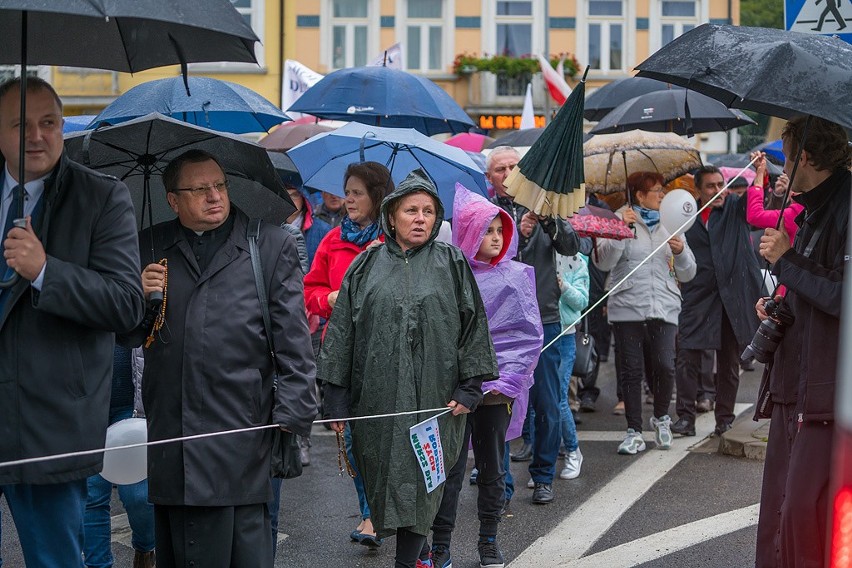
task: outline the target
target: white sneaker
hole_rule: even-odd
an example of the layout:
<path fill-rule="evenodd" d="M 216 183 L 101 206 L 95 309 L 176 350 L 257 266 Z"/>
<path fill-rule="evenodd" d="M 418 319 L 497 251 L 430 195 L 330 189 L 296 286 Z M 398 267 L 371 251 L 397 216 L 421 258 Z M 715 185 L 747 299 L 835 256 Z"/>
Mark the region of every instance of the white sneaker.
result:
<path fill-rule="evenodd" d="M 535 485 L 534 481 L 531 478 L 527 483 L 527 488 L 530 489 L 534 489 Z"/>
<path fill-rule="evenodd" d="M 642 432 L 636 432 L 633 428 L 629 428 L 622 443 L 618 446 L 618 454 L 633 455 L 646 449 L 646 445 L 642 437 Z"/>
<path fill-rule="evenodd" d="M 658 419 L 652 416 L 650 420 L 651 425 L 655 433 L 655 441 L 658 449 L 667 450 L 671 447 L 673 437 L 671 430 L 671 419 L 669 415 L 666 415 Z"/>
<path fill-rule="evenodd" d="M 577 478 L 580 474 L 583 460 L 583 456 L 578 446 L 575 451 L 569 452 L 565 459 L 564 466 L 559 475 L 560 479 L 568 480 Z"/>

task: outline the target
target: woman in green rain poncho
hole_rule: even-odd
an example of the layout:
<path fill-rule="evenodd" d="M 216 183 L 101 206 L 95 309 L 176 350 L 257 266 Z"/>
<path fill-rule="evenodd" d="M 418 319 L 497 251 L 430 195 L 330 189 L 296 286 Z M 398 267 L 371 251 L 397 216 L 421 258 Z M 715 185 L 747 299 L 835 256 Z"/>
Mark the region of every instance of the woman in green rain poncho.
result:
<path fill-rule="evenodd" d="M 474 409 L 482 397 L 481 383 L 499 375 L 484 309 L 474 277 L 462 252 L 450 245 L 435 241 L 444 211 L 434 186 L 422 170 L 413 171 L 381 205 L 381 220 L 387 241 L 360 254 L 346 272 L 318 361 L 318 375 L 325 383 L 324 409 L 327 418 L 355 417 L 450 406 L 454 411 L 438 419 L 444 456 L 459 456 L 467 411 Z M 379 538 L 397 534 L 396 568 L 413 568 L 441 501 L 443 485 L 428 494 L 409 439 L 409 428 L 429 415 L 408 415 L 396 417 L 351 421 L 353 452 L 363 478 L 373 521 Z M 343 421 L 332 424 L 336 431 L 342 431 Z M 455 464 L 445 461 L 447 472 Z"/>

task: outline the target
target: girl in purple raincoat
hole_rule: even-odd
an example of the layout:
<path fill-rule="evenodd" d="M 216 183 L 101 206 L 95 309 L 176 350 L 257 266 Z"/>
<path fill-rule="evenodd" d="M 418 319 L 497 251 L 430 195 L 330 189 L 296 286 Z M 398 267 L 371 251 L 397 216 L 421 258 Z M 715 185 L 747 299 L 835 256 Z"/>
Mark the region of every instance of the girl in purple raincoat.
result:
<path fill-rule="evenodd" d="M 478 548 L 482 565 L 502 565 L 502 555 L 496 540 L 497 528 L 505 502 L 506 441 L 519 436 L 526 413 L 529 389 L 533 383 L 533 373 L 542 347 L 543 333 L 536 296 L 533 267 L 511 260 L 517 253 L 517 232 L 511 216 L 484 198 L 456 183 L 453 217 L 453 244 L 462 250 L 470 264 L 484 304 L 499 366 L 499 379 L 483 383 L 482 391 L 486 393 L 478 408 L 468 416 L 465 439 L 471 439 L 478 476 L 478 514 L 480 525 Z M 468 446 L 466 441 L 460 456 L 448 477 L 442 503 L 433 525 L 432 557 L 434 566 L 444 566 L 450 558 L 449 549 L 460 488 L 463 482 Z"/>

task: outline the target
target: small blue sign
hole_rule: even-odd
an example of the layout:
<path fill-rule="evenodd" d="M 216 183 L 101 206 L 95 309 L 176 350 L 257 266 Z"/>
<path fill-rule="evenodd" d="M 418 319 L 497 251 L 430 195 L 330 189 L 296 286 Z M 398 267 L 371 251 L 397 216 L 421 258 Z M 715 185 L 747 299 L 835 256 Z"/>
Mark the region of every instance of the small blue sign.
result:
<path fill-rule="evenodd" d="M 835 35 L 848 43 L 852 43 L 852 0 L 785 0 L 785 29 L 792 31 L 822 35 Z"/>

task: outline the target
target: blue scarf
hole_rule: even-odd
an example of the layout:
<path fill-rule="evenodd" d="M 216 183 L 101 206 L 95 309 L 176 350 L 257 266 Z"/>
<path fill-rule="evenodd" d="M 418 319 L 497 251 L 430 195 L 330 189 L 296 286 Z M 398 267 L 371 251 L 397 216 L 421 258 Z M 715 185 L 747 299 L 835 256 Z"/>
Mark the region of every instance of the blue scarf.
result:
<path fill-rule="evenodd" d="M 364 246 L 370 242 L 378 238 L 381 233 L 380 227 L 378 221 L 373 222 L 368 227 L 362 229 L 359 225 L 352 221 L 347 215 L 343 219 L 341 223 L 341 238 L 345 241 L 350 242 L 360 247 Z"/>
<path fill-rule="evenodd" d="M 657 210 L 653 210 L 647 209 L 637 205 L 634 205 L 633 208 L 638 213 L 649 230 L 653 230 L 655 226 L 659 223 L 660 219 L 660 212 Z"/>

